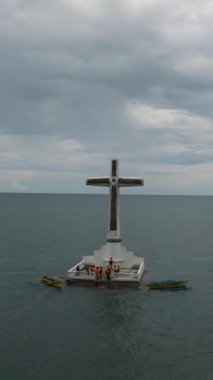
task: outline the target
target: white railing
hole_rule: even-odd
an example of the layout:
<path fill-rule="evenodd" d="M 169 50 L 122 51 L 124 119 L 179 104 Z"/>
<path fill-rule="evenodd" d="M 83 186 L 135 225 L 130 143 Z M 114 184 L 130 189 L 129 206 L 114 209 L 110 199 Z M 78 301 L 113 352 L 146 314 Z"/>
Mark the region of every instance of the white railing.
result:
<path fill-rule="evenodd" d="M 91 272 L 89 267 L 85 268 L 85 260 L 83 260 L 77 264 L 69 270 L 67 274 L 68 278 L 83 280 L 93 280 L 93 281 L 101 279 L 101 281 L 107 281 L 107 277 L 105 272 L 104 269 L 101 277 L 97 276 L 97 274 Z M 135 281 L 139 282 L 143 273 L 145 268 L 144 265 L 144 261 L 143 259 L 138 270 L 126 271 L 122 271 L 122 268 L 119 273 L 111 272 L 110 276 L 110 280 L 113 281 L 131 281 Z M 80 270 L 76 270 L 78 266 Z"/>
<path fill-rule="evenodd" d="M 111 278 L 116 281 L 118 280 L 119 281 L 137 281 L 139 280 L 138 276 L 138 272 L 118 272 L 120 273 L 115 273 L 111 274 Z"/>
<path fill-rule="evenodd" d="M 79 269 L 82 270 L 84 268 L 85 260 L 82 260 L 82 261 L 76 264 L 75 266 L 68 270 L 68 273 L 70 273 L 74 271 L 76 271 L 76 270 L 79 265 Z"/>
<path fill-rule="evenodd" d="M 138 275 L 139 279 L 140 279 L 145 269 L 144 260 L 142 260 L 140 267 L 138 271 Z"/>
<path fill-rule="evenodd" d="M 78 271 L 74 270 L 76 271 L 68 272 L 68 278 L 72 278 L 85 279 L 92 279 L 90 280 L 94 279 L 95 281 L 95 275 L 92 274 L 94 273 L 83 271 Z"/>
<path fill-rule="evenodd" d="M 110 276 L 110 280 L 113 281 L 138 281 L 139 279 L 138 273 L 130 272 L 120 272 L 118 273 L 111 273 Z M 93 281 L 100 279 L 95 273 L 87 272 L 85 270 L 81 271 L 74 270 L 68 272 L 68 278 L 87 280 L 95 280 Z M 106 281 L 107 279 L 107 277 L 105 273 L 103 273 L 101 279 L 101 280 Z"/>

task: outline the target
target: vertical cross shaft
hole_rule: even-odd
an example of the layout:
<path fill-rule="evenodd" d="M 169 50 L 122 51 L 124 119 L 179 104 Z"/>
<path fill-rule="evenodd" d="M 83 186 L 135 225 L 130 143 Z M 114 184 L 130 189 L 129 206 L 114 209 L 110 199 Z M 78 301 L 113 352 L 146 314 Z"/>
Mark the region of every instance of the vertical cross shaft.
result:
<path fill-rule="evenodd" d="M 109 178 L 105 177 L 101 178 L 91 178 L 87 180 L 86 184 L 96 186 L 105 186 L 109 187 L 110 202 L 109 205 L 109 222 L 107 238 L 106 240 L 109 242 L 121 242 L 120 229 L 119 206 L 119 187 L 136 186 L 143 186 L 144 182 L 143 179 L 133 178 L 119 178 L 118 170 L 119 170 L 118 164 L 118 160 L 113 159 L 111 162 L 111 174 Z"/>
<path fill-rule="evenodd" d="M 121 241 L 120 232 L 120 227 L 119 206 L 119 188 L 118 181 L 119 175 L 118 171 L 119 169 L 118 164 L 118 160 L 112 160 L 111 165 L 110 187 L 110 203 L 109 208 L 110 206 L 109 217 L 109 225 L 108 230 L 107 241 L 112 242 L 117 242 Z"/>

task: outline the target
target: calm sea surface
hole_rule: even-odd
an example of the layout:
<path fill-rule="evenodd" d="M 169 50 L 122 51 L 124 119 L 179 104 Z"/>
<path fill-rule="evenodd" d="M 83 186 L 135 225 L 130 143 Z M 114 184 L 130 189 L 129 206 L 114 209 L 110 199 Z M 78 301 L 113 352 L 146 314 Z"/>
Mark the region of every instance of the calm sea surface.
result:
<path fill-rule="evenodd" d="M 107 229 L 107 214 L 108 198 L 104 195 L 44 195 L 22 194 L 0 194 L 0 348 L 0 380 L 56 380 L 60 379 L 85 380 L 168 380 L 190 379 L 209 380 L 213 379 L 213 197 L 139 196 L 121 195 L 121 221 L 123 244 L 138 255 L 144 257 L 147 271 L 140 288 L 111 289 L 103 287 L 66 287 L 61 291 L 41 285 L 38 280 L 43 275 L 64 275 L 68 269 L 85 255 L 89 255 L 104 243 Z M 183 291 L 148 291 L 143 282 L 161 279 L 188 279 L 191 289 Z"/>

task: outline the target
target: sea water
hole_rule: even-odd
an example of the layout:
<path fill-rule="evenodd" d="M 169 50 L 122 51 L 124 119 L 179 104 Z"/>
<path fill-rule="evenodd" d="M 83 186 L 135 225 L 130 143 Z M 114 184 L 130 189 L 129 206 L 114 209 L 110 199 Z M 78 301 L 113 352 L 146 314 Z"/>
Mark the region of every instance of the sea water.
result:
<path fill-rule="evenodd" d="M 123 244 L 137 255 L 145 258 L 146 272 L 141 285 L 137 288 L 121 288 L 66 286 L 62 291 L 46 287 L 39 282 L 39 278 L 44 275 L 65 275 L 66 271 L 82 259 L 83 255 L 90 255 L 104 243 L 107 230 L 108 197 L 103 195 L 0 194 L 0 266 L 1 270 L 0 285 L 0 380 L 55 380 L 59 379 L 88 380 L 96 379 L 107 380 L 133 379 L 144 380 L 178 380 L 182 378 L 192 380 L 211 380 L 213 371 L 213 232 L 213 197 L 151 196 L 121 195 L 121 226 Z M 149 281 L 177 279 L 189 280 L 189 289 L 176 291 L 152 291 L 147 289 L 145 283 Z"/>

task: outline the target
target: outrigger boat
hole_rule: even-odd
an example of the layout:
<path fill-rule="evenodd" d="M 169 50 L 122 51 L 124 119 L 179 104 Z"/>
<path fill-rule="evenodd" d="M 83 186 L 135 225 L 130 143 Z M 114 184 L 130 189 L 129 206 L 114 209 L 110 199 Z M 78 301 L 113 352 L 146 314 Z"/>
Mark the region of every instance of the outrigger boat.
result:
<path fill-rule="evenodd" d="M 41 278 L 41 282 L 46 285 L 49 286 L 50 286 L 61 289 L 63 287 L 64 283 L 62 280 L 53 278 L 54 277 L 44 276 Z"/>
<path fill-rule="evenodd" d="M 150 289 L 185 289 L 188 282 L 187 280 L 175 281 L 177 280 L 168 280 L 166 281 L 159 281 L 147 283 L 146 284 L 149 288 Z"/>

